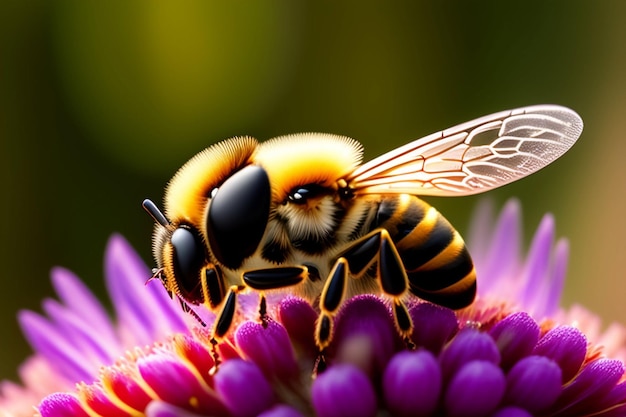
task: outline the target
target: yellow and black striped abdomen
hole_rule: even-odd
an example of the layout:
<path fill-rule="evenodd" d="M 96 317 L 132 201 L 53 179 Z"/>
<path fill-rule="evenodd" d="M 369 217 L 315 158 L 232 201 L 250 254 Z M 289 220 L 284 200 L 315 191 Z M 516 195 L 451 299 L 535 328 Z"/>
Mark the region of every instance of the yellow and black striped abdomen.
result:
<path fill-rule="evenodd" d="M 407 273 L 411 292 L 421 298 L 454 309 L 466 307 L 474 300 L 476 289 L 476 278 L 473 263 L 461 236 L 437 210 L 417 197 L 409 195 L 390 195 L 384 197 L 380 203 L 372 229 L 379 227 L 385 228 L 389 233 L 397 248 Z"/>

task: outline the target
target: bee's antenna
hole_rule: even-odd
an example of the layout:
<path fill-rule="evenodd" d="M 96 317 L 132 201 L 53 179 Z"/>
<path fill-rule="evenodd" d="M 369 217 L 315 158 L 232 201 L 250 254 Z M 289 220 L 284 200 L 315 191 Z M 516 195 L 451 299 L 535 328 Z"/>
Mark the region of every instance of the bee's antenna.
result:
<path fill-rule="evenodd" d="M 164 215 L 156 205 L 149 199 L 145 199 L 142 204 L 143 207 L 147 212 L 154 220 L 157 223 L 165 227 L 169 226 L 170 223 Z"/>

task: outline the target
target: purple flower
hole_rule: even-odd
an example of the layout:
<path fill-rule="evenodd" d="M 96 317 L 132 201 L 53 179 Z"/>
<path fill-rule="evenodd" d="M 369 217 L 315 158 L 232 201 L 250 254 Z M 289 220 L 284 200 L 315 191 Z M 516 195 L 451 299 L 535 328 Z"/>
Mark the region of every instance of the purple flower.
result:
<path fill-rule="evenodd" d="M 44 300 L 44 316 L 25 310 L 18 318 L 36 354 L 22 367 L 23 386 L 7 382 L 1 385 L 0 410 L 10 415 L 32 415 L 33 405 L 41 416 L 253 416 L 274 417 L 323 416 L 481 416 L 504 417 L 549 416 L 626 416 L 626 380 L 621 352 L 624 348 L 623 327 L 614 325 L 608 334 L 600 332 L 592 316 L 578 308 L 564 312 L 559 306 L 567 258 L 567 242 L 554 242 L 554 221 L 548 216 L 542 221 L 525 258 L 520 254 L 520 204 L 509 202 L 492 229 L 489 206 L 480 207 L 469 242 L 479 276 L 479 295 L 474 305 L 457 312 L 415 299 L 407 300 L 415 329 L 408 342 L 398 337 L 388 299 L 370 293 L 353 297 L 342 306 L 335 323 L 333 340 L 325 354 L 325 369 L 316 374 L 316 363 L 319 359 L 313 336 L 318 313 L 308 302 L 288 294 L 269 294 L 268 303 L 269 320 L 266 326 L 258 322 L 258 295 L 242 294 L 236 330 L 215 347 L 210 343 L 210 332 L 184 313 L 156 281 L 145 282 L 151 273 L 119 235 L 111 238 L 106 255 L 106 280 L 115 311 L 115 322 L 108 318 L 102 306 L 75 276 L 65 270 L 55 268 L 51 278 L 61 301 Z M 214 316 L 202 308 L 198 311 L 210 326 Z M 215 373 L 215 354 L 223 361 Z M 611 342 L 606 350 L 597 341 Z"/>
<path fill-rule="evenodd" d="M 471 225 L 468 242 L 480 281 L 479 290 L 481 298 L 495 298 L 506 302 L 516 309 L 524 310 L 538 320 L 550 317 L 557 313 L 565 278 L 569 247 L 566 239 L 560 239 L 555 242 L 555 229 L 554 218 L 549 214 L 544 216 L 532 240 L 530 249 L 525 257 L 521 255 L 521 210 L 519 202 L 514 199 L 508 201 L 493 227 L 493 206 L 490 200 L 485 199 L 480 202 Z"/>

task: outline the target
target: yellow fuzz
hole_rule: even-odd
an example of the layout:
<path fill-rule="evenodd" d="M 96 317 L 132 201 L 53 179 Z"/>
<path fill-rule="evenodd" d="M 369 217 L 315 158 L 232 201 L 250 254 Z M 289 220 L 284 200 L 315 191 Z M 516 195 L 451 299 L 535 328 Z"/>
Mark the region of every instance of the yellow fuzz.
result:
<path fill-rule="evenodd" d="M 203 218 L 207 204 L 207 200 L 212 190 L 226 180 L 233 172 L 249 163 L 258 145 L 256 139 L 249 137 L 236 137 L 216 144 L 209 147 L 195 156 L 180 168 L 168 185 L 165 196 L 165 203 L 166 217 L 183 222 L 195 224 Z"/>
<path fill-rule="evenodd" d="M 313 183 L 329 187 L 334 186 L 336 182 L 354 170 L 360 163 L 362 159 L 362 145 L 355 140 L 347 137 L 329 134 L 313 133 L 302 134 L 277 137 L 261 144 L 255 157 L 255 162 L 262 166 L 267 171 L 270 181 L 275 202 L 280 203 L 284 202 L 288 194 L 294 187 Z"/>

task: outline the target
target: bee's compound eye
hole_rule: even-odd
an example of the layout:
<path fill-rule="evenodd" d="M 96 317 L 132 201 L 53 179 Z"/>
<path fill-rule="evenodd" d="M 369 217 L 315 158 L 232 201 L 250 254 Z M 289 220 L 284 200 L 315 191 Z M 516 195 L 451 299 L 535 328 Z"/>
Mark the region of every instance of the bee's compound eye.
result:
<path fill-rule="evenodd" d="M 207 232 L 211 249 L 217 260 L 230 269 L 235 269 L 241 265 L 244 260 L 255 252 L 263 236 L 268 221 L 271 191 L 268 175 L 262 167 L 249 165 L 229 177 L 219 188 L 212 197 L 207 220 Z"/>
<path fill-rule="evenodd" d="M 328 190 L 318 184 L 307 184 L 305 185 L 296 187 L 289 192 L 288 199 L 292 202 L 298 204 L 302 204 L 306 203 L 309 199 L 317 197 L 321 195 Z"/>
<path fill-rule="evenodd" d="M 198 304 L 202 302 L 203 298 L 200 277 L 200 272 L 205 260 L 204 249 L 201 240 L 196 233 L 189 229 L 184 227 L 179 227 L 173 233 L 171 237 L 171 244 L 173 248 L 173 263 L 175 278 L 181 296 L 187 301 L 193 304 Z"/>

